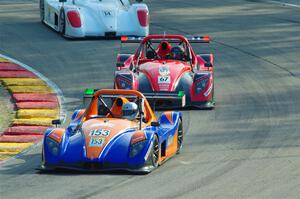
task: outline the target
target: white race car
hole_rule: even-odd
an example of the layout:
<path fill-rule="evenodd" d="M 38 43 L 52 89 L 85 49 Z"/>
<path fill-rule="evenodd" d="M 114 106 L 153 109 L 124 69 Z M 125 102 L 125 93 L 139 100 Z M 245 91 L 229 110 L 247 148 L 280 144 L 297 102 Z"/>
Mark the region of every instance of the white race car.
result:
<path fill-rule="evenodd" d="M 125 35 L 138 36 L 147 36 L 149 33 L 149 11 L 147 5 L 141 2 L 143 0 L 137 0 L 136 3 L 132 3 L 128 0 L 40 0 L 40 13 L 41 21 L 62 34 L 63 36 L 72 38 L 95 37 L 113 37 Z"/>

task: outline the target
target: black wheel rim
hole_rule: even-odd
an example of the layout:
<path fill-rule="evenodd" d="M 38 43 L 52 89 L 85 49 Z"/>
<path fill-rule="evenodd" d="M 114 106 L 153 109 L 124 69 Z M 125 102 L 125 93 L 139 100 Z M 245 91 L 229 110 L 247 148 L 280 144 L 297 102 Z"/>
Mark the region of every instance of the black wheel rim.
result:
<path fill-rule="evenodd" d="M 44 4 L 43 0 L 40 0 L 40 18 L 42 22 L 44 19 Z"/>
<path fill-rule="evenodd" d="M 64 34 L 65 30 L 65 16 L 63 12 L 61 12 L 60 16 L 60 20 L 59 25 L 60 23 L 60 29 L 59 29 L 62 34 Z"/>
<path fill-rule="evenodd" d="M 157 138 L 155 138 L 153 145 L 153 153 L 152 155 L 153 165 L 156 166 L 158 161 L 159 155 L 159 147 Z"/>
<path fill-rule="evenodd" d="M 182 123 L 180 122 L 178 129 L 178 137 L 177 142 L 178 150 L 179 150 L 182 144 L 183 140 L 183 134 Z"/>

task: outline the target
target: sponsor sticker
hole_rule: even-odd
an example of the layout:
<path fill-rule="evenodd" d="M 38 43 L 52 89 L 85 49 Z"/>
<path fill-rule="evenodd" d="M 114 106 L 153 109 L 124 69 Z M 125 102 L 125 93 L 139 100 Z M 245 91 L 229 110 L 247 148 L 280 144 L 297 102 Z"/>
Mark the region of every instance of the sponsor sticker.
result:
<path fill-rule="evenodd" d="M 165 66 L 161 66 L 160 68 L 159 66 L 159 74 L 162 76 L 168 76 L 170 73 L 169 67 Z"/>
<path fill-rule="evenodd" d="M 90 139 L 89 146 L 92 147 L 101 147 L 105 142 L 105 138 L 101 137 L 93 137 Z"/>
<path fill-rule="evenodd" d="M 104 11 L 103 12 L 104 16 L 107 17 L 112 17 L 113 16 L 112 11 L 108 10 Z"/>
<path fill-rule="evenodd" d="M 168 137 L 168 141 L 167 146 L 169 146 L 173 143 L 174 137 L 175 136 L 171 135 Z"/>
<path fill-rule="evenodd" d="M 54 132 L 55 133 L 49 134 L 52 136 L 58 139 L 60 139 L 62 137 L 58 135 Z"/>
<path fill-rule="evenodd" d="M 112 127 L 115 125 L 112 123 L 106 122 L 102 122 L 100 123 L 96 123 L 89 126 L 92 127 L 99 127 L 97 126 L 101 127 L 99 126 L 108 127 Z"/>
<path fill-rule="evenodd" d="M 159 87 L 160 91 L 168 91 L 169 87 L 169 84 L 159 84 Z"/>
<path fill-rule="evenodd" d="M 158 76 L 158 83 L 161 84 L 169 84 L 170 82 L 170 76 Z"/>
<path fill-rule="evenodd" d="M 104 129 L 94 129 L 90 131 L 89 136 L 102 136 L 106 137 L 109 136 L 110 132 L 110 130 Z"/>

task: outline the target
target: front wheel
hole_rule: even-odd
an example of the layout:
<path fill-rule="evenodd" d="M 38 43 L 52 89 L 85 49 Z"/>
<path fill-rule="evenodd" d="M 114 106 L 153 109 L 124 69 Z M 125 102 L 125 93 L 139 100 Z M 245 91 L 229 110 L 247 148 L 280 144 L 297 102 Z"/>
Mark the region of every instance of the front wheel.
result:
<path fill-rule="evenodd" d="M 152 148 L 151 153 L 152 161 L 152 165 L 155 169 L 156 168 L 158 167 L 159 153 L 159 143 L 157 135 L 154 135 L 154 139 Z"/>
<path fill-rule="evenodd" d="M 40 5 L 39 3 L 40 11 L 40 18 L 41 22 L 44 22 L 45 11 L 44 6 L 44 0 L 40 0 Z"/>
<path fill-rule="evenodd" d="M 183 132 L 182 121 L 180 118 L 179 121 L 177 133 L 177 149 L 176 153 L 179 154 L 182 147 L 183 139 Z"/>

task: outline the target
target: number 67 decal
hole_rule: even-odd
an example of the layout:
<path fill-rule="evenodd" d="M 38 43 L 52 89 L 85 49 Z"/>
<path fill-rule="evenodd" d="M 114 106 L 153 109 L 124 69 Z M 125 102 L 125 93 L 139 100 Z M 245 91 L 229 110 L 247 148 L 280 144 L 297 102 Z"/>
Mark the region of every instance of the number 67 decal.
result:
<path fill-rule="evenodd" d="M 170 76 L 158 76 L 158 83 L 170 83 Z"/>

